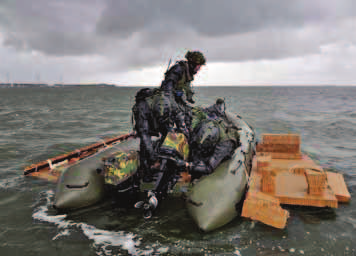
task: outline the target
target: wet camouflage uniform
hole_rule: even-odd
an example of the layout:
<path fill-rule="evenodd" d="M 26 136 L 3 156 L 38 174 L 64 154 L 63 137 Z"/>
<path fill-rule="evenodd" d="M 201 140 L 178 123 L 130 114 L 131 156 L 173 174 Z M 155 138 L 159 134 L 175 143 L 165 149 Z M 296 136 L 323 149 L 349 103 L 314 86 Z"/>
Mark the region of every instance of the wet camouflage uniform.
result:
<path fill-rule="evenodd" d="M 179 61 L 166 72 L 164 80 L 161 85 L 161 96 L 156 98 L 154 105 L 154 115 L 158 117 L 158 122 L 161 126 L 160 129 L 163 133 L 164 136 L 174 125 L 189 138 L 190 134 L 191 116 L 191 108 L 186 102 L 194 103 L 193 97 L 194 93 L 191 87 L 191 81 L 193 81 L 193 77 L 196 72 L 195 67 L 205 64 L 205 57 L 199 52 L 192 52 L 188 51 L 185 57 L 186 57 L 187 61 Z"/>
<path fill-rule="evenodd" d="M 147 88 L 139 91 L 136 95 L 136 103 L 133 109 L 134 118 L 136 123 L 135 128 L 140 139 L 140 165 L 142 170 L 147 171 L 156 159 L 155 152 L 152 143 L 151 136 L 162 134 L 162 140 L 175 125 L 181 131 L 189 138 L 190 136 L 191 108 L 186 102 L 194 103 L 193 96 L 193 92 L 190 84 L 193 79 L 193 75 L 198 71 L 195 71 L 197 65 L 205 65 L 205 58 L 201 52 L 192 52 L 188 51 L 185 57 L 188 61 L 179 61 L 168 70 L 162 83 L 160 89 L 152 90 Z"/>
<path fill-rule="evenodd" d="M 225 159 L 231 156 L 233 152 L 240 144 L 239 139 L 238 128 L 232 125 L 228 121 L 225 117 L 225 112 L 221 110 L 223 109 L 221 105 L 225 103 L 220 99 L 218 99 L 216 104 L 208 108 L 199 110 L 194 114 L 199 120 L 195 125 L 192 136 L 191 153 L 190 158 L 192 161 L 190 164 L 190 172 L 194 178 L 199 178 L 200 176 L 209 174 Z"/>

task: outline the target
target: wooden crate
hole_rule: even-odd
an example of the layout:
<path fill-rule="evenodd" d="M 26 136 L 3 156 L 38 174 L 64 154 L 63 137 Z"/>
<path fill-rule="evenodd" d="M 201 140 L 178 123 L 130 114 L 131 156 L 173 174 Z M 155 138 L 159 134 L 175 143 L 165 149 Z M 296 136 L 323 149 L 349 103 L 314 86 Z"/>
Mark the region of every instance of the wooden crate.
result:
<path fill-rule="evenodd" d="M 262 143 L 264 144 L 258 144 L 257 147 L 257 151 L 266 152 L 274 152 L 279 153 L 277 152 L 284 153 L 299 153 L 300 151 L 300 145 L 298 144 L 268 144 Z"/>
<path fill-rule="evenodd" d="M 242 214 L 243 217 L 251 218 L 252 220 L 256 220 L 271 226 L 282 229 L 285 228 L 287 220 L 289 216 L 289 212 L 281 208 L 280 204 L 278 199 L 274 197 L 261 192 L 252 193 L 248 192 L 246 199 L 243 205 Z"/>
<path fill-rule="evenodd" d="M 322 194 L 326 187 L 326 183 L 327 179 L 326 175 L 324 172 L 320 172 L 308 169 L 305 172 L 306 177 L 308 185 L 308 194 L 313 195 L 318 195 Z"/>
<path fill-rule="evenodd" d="M 256 150 L 259 154 L 263 153 L 267 154 L 268 153 L 270 154 L 272 159 L 283 159 L 294 160 L 302 158 L 300 147 L 300 136 L 296 134 L 262 134 L 262 143 L 260 143 L 256 146 Z"/>
<path fill-rule="evenodd" d="M 301 141 L 300 136 L 299 134 L 263 134 L 262 136 L 262 140 L 263 144 L 276 144 L 280 143 L 285 144 L 300 144 Z"/>

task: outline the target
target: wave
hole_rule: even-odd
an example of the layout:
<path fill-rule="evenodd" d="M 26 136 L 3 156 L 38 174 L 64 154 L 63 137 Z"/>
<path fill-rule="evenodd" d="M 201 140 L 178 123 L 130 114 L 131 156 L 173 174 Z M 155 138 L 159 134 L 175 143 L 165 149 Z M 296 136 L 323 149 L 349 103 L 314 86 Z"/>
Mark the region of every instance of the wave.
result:
<path fill-rule="evenodd" d="M 339 141 L 335 145 L 348 143 L 352 141 L 355 141 L 356 131 L 355 123 L 352 122 L 348 120 L 341 119 L 336 121 L 334 120 L 330 121 L 326 120 L 322 122 L 317 126 L 319 134 L 325 136 L 325 138 L 338 139 Z"/>
<path fill-rule="evenodd" d="M 168 247 L 164 247 L 152 245 L 151 248 L 145 249 L 139 248 L 142 239 L 138 235 L 131 232 L 121 231 L 109 231 L 96 228 L 95 226 L 83 223 L 78 223 L 70 220 L 66 220 L 67 214 L 59 215 L 49 215 L 48 211 L 51 206 L 52 197 L 55 195 L 52 189 L 41 193 L 39 201 L 33 206 L 38 209 L 33 212 L 32 218 L 37 221 L 50 223 L 56 225 L 58 229 L 58 233 L 52 238 L 53 241 L 65 236 L 70 236 L 73 230 L 79 230 L 90 240 L 94 241 L 93 245 L 97 252 L 97 255 L 112 255 L 115 250 L 115 247 L 119 247 L 119 250 L 126 250 L 131 255 L 151 255 L 154 253 L 164 253 L 168 251 Z"/>
<path fill-rule="evenodd" d="M 6 190 L 12 188 L 10 189 L 17 188 L 22 189 L 21 183 L 25 182 L 24 181 L 24 177 L 22 176 L 14 176 L 10 177 L 2 177 L 2 179 L 0 179 L 0 189 L 2 189 Z"/>

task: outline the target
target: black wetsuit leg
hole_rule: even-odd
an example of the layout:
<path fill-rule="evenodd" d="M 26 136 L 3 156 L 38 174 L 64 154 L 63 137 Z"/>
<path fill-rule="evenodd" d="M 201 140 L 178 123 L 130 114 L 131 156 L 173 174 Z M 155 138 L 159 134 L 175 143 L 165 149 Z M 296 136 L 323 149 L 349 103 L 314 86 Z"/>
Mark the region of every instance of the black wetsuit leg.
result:
<path fill-rule="evenodd" d="M 145 171 L 149 170 L 151 162 L 154 161 L 154 152 L 151 138 L 150 133 L 150 120 L 152 117 L 150 108 L 148 104 L 145 100 L 141 100 L 136 103 L 136 109 L 135 113 L 136 127 L 137 133 L 140 138 L 140 169 Z"/>

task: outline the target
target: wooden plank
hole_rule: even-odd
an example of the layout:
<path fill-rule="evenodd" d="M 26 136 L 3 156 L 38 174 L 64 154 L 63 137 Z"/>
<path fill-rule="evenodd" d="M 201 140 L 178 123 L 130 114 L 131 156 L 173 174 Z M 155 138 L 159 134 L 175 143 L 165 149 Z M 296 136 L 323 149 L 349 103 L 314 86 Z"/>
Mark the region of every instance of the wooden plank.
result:
<path fill-rule="evenodd" d="M 326 172 L 327 176 L 328 183 L 330 187 L 334 193 L 336 197 L 339 202 L 347 203 L 351 200 L 351 196 L 348 190 L 342 174 L 338 173 L 330 172 Z"/>
<path fill-rule="evenodd" d="M 123 140 L 135 135 L 132 134 L 124 134 L 126 135 L 116 136 L 118 137 L 108 139 L 103 142 L 94 143 L 94 144 L 80 148 L 69 153 L 65 154 L 55 157 L 49 159 L 30 166 L 25 168 L 24 173 L 24 175 L 28 175 L 34 172 L 37 172 L 41 170 L 46 168 L 50 168 L 51 163 L 52 164 L 57 164 L 66 160 L 70 161 L 73 157 L 74 158 L 80 157 L 82 159 L 94 153 L 100 148 L 105 146 L 106 145 L 110 145 L 114 143 Z"/>
<path fill-rule="evenodd" d="M 285 228 L 287 220 L 289 216 L 289 212 L 281 208 L 280 205 L 279 200 L 276 198 L 267 194 L 260 192 L 248 192 L 246 199 L 243 205 L 242 214 L 243 217 L 247 217 L 261 222 L 274 227 L 282 229 Z"/>
<path fill-rule="evenodd" d="M 280 143 L 287 144 L 300 144 L 301 141 L 300 136 L 299 134 L 263 134 L 262 136 L 262 140 L 263 144 L 276 144 Z"/>
<path fill-rule="evenodd" d="M 266 152 L 285 153 L 299 153 L 300 151 L 300 144 L 281 144 L 283 143 L 275 144 L 268 144 L 262 143 L 264 144 L 258 144 L 256 150 L 259 152 Z"/>

